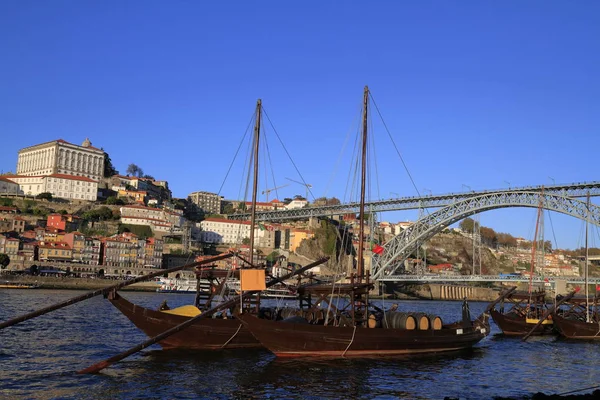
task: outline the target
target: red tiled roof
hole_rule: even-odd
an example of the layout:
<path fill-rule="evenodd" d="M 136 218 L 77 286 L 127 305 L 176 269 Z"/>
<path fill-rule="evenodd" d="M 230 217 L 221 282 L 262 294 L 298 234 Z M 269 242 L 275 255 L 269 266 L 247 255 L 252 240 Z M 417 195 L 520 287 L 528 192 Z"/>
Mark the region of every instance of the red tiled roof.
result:
<path fill-rule="evenodd" d="M 18 208 L 14 207 L 4 206 L 0 206 L 0 212 L 3 211 L 15 211 L 16 213 L 17 209 Z"/>
<path fill-rule="evenodd" d="M 10 183 L 17 184 L 17 183 L 11 180 L 6 178 L 7 177 L 1 176 L 0 177 L 0 181 L 4 181 Z"/>
<path fill-rule="evenodd" d="M 48 175 L 48 177 L 52 177 L 64 179 L 77 180 L 97 183 L 98 181 L 85 177 L 81 176 L 77 176 L 64 174 L 57 174 L 59 173 L 55 174 Z"/>

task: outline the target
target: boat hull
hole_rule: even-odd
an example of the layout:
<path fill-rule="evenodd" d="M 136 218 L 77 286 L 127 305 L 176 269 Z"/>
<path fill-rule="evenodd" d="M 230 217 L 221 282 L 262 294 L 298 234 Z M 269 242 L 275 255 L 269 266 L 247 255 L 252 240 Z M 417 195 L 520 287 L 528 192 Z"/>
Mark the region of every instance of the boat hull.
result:
<path fill-rule="evenodd" d="M 595 340 L 600 340 L 600 324 L 595 322 L 588 323 L 583 321 L 568 319 L 555 315 L 554 320 L 555 325 L 560 335 L 570 339 Z"/>
<path fill-rule="evenodd" d="M 368 357 L 404 355 L 453 351 L 470 348 L 486 336 L 489 331 L 489 326 L 483 324 L 479 326 L 466 328 L 444 328 L 440 330 L 416 330 L 352 327 L 338 327 L 276 321 L 260 319 L 248 314 L 243 314 L 240 318 L 246 326 L 261 343 L 265 347 L 279 357 Z"/>
<path fill-rule="evenodd" d="M 527 322 L 527 318 L 514 315 L 506 314 L 501 313 L 494 309 L 493 308 L 490 312 L 491 317 L 498 326 L 505 336 L 524 336 L 528 334 L 535 325 L 535 323 Z M 541 324 L 533 331 L 532 335 L 550 335 L 554 334 L 553 324 Z"/>
<path fill-rule="evenodd" d="M 159 342 L 164 349 L 181 348 L 203 350 L 210 350 L 244 348 L 258 348 L 262 347 L 258 341 L 242 324 L 238 319 L 205 318 L 199 320 L 187 328 Z M 153 337 L 190 319 L 184 316 L 169 314 L 135 305 L 116 293 L 111 293 L 108 300 L 135 325 L 149 337 Z"/>

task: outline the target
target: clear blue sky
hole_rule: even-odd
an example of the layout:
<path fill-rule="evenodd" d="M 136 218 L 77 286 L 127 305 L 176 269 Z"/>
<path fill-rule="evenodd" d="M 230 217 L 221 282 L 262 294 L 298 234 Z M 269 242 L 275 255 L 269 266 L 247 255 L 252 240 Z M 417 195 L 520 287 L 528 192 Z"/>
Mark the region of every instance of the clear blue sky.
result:
<path fill-rule="evenodd" d="M 195 190 L 218 191 L 258 99 L 262 98 L 269 116 L 305 180 L 314 186 L 312 194 L 343 197 L 347 173 L 331 179 L 345 137 L 355 128 L 364 85 L 368 85 L 420 191 L 426 188 L 436 193 L 474 189 L 543 184 L 598 180 L 596 165 L 600 148 L 600 4 L 596 1 L 505 1 L 501 2 L 429 1 L 328 1 L 227 1 L 0 1 L 0 170 L 14 172 L 19 148 L 61 138 L 79 144 L 87 137 L 108 152 L 121 173 L 133 162 L 158 179 L 168 180 L 175 196 L 182 197 Z M 376 139 L 379 192 L 371 197 L 416 194 L 381 125 Z M 482 225 L 528 238 L 533 236 L 535 209 L 510 210 L 482 214 Z M 580 247 L 581 222 L 553 214 L 552 219 L 559 247 Z M 277 193 L 280 198 L 305 193 L 302 187 L 284 178 L 300 179 L 290 166 L 277 162 L 276 185 L 291 184 Z M 237 197 L 240 178 L 221 192 L 227 198 Z M 415 214 L 389 215 L 390 220 L 411 219 Z M 546 238 L 553 239 L 548 218 Z"/>

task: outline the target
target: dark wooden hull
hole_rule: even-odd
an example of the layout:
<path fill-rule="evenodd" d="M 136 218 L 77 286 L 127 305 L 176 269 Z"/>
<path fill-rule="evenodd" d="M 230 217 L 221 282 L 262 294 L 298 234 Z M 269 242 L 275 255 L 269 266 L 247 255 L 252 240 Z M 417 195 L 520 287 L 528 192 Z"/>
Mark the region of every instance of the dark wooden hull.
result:
<path fill-rule="evenodd" d="M 530 332 L 535 325 L 535 323 L 528 323 L 525 317 L 512 314 L 503 314 L 494 309 L 493 308 L 490 312 L 491 317 L 498 326 L 505 336 L 524 336 Z M 540 324 L 531 335 L 550 335 L 554 334 L 553 324 Z"/>
<path fill-rule="evenodd" d="M 588 323 L 583 321 L 568 319 L 555 315 L 554 317 L 554 321 L 556 328 L 560 335 L 570 339 L 595 340 L 600 340 L 600 324 L 595 322 Z"/>
<path fill-rule="evenodd" d="M 277 356 L 282 357 L 320 356 L 325 357 L 366 357 L 404 355 L 453 351 L 470 348 L 486 336 L 489 332 L 489 325 L 482 323 L 476 323 L 474 327 L 462 328 L 457 324 L 451 327 L 447 326 L 440 330 L 413 330 L 380 328 L 350 327 L 338 327 L 276 321 L 260 319 L 248 314 L 243 314 L 240 318 L 244 324 L 263 345 Z"/>
<path fill-rule="evenodd" d="M 262 348 L 260 344 L 238 319 L 225 319 L 208 318 L 198 320 L 198 322 L 183 330 L 170 336 L 159 343 L 164 349 L 181 348 L 203 350 L 210 350 L 244 348 Z M 169 314 L 137 306 L 115 293 L 109 297 L 109 301 L 122 313 L 149 337 L 153 337 L 186 321 L 189 317 Z"/>

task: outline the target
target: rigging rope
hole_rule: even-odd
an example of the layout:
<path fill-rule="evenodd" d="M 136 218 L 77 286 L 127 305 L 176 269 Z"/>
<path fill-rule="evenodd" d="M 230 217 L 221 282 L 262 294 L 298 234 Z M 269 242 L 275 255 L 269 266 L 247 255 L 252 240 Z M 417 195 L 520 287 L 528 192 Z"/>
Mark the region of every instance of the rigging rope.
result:
<path fill-rule="evenodd" d="M 306 183 L 306 182 L 303 176 L 300 172 L 294 161 L 291 156 L 287 149 L 283 143 L 280 137 L 271 121 L 269 116 L 264 107 L 263 106 L 262 110 L 273 130 L 276 136 L 283 148 L 285 152 L 301 180 L 304 184 L 306 186 L 307 190 L 312 198 L 315 199 L 315 198 L 312 192 Z"/>
<path fill-rule="evenodd" d="M 345 355 L 348 350 L 352 344 L 354 340 L 357 327 L 357 325 L 355 325 L 354 328 L 351 340 L 350 342 L 344 351 L 342 355 L 342 357 L 345 357 Z"/>
<path fill-rule="evenodd" d="M 402 156 L 397 147 L 395 142 L 392 137 L 390 132 L 374 99 L 369 91 L 369 96 L 371 99 L 387 133 L 396 151 L 413 186 L 420 198 L 421 195 L 413 178 Z"/>

